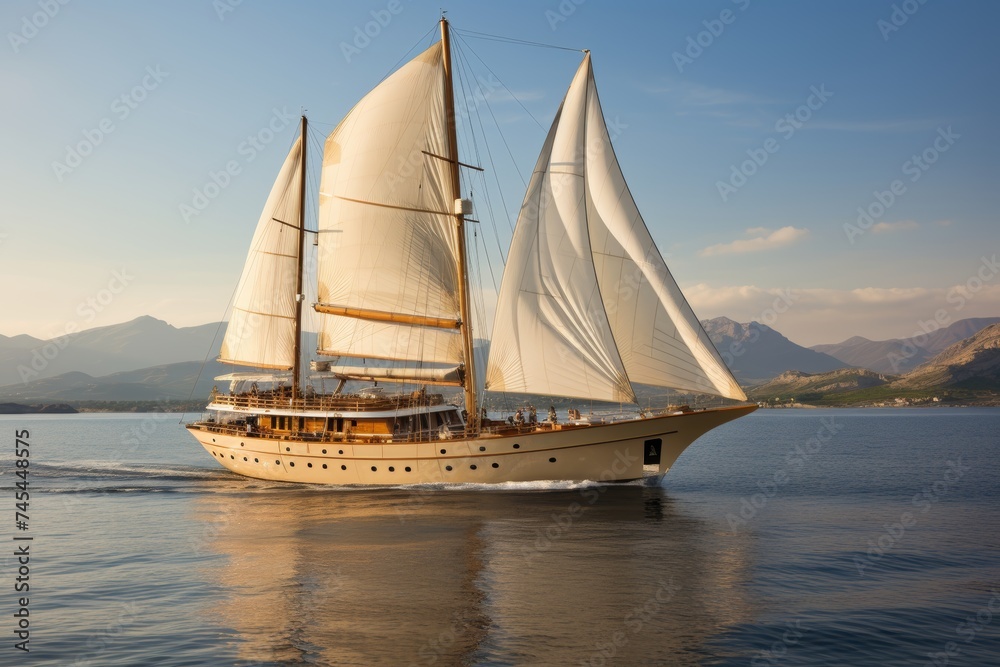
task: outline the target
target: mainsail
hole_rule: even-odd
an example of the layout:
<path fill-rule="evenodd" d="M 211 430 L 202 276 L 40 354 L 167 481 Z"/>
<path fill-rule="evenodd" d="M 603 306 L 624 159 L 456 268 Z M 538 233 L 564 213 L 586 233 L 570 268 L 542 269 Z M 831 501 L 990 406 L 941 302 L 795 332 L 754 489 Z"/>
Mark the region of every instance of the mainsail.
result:
<path fill-rule="evenodd" d="M 234 299 L 232 311 L 219 356 L 219 362 L 273 369 L 289 369 L 293 368 L 296 345 L 295 303 L 296 273 L 298 268 L 301 172 L 300 159 L 302 140 L 301 136 L 291 148 L 267 199 L 255 232 Z"/>
<path fill-rule="evenodd" d="M 612 148 L 597 93 L 589 52 L 578 70 L 550 130 L 537 163 L 518 220 L 498 300 L 486 381 L 488 390 L 552 395 L 610 401 L 635 401 L 632 381 L 743 400 L 747 397 L 725 365 L 666 267 L 630 194 Z"/>
<path fill-rule="evenodd" d="M 323 313 L 318 346 L 320 354 L 414 361 L 460 363 L 464 360 L 460 321 L 458 254 L 451 166 L 449 158 L 442 43 L 436 43 L 397 71 L 363 98 L 326 139 L 319 203 L 318 312 Z"/>

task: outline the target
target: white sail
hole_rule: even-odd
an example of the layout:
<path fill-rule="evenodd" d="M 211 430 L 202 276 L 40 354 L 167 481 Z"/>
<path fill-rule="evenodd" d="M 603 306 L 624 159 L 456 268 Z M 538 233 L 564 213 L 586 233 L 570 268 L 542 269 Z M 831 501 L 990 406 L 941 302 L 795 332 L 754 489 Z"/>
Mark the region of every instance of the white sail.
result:
<path fill-rule="evenodd" d="M 374 359 L 397 360 L 413 360 L 438 363 L 459 363 L 463 361 L 462 338 L 457 330 L 403 325 L 325 314 L 322 316 L 322 328 L 318 345 L 321 354 L 332 356 L 348 356 Z"/>
<path fill-rule="evenodd" d="M 528 392 L 613 401 L 634 400 L 631 381 L 746 400 L 744 394 L 720 357 L 667 269 L 632 199 L 612 149 L 597 94 L 588 53 L 578 70 L 550 131 L 522 206 L 499 298 L 486 384 L 493 391 Z"/>
<path fill-rule="evenodd" d="M 405 360 L 462 362 L 461 341 L 456 329 L 460 312 L 457 236 L 448 152 L 442 49 L 439 42 L 412 60 L 363 98 L 326 140 L 320 189 L 318 279 L 319 285 L 317 311 L 331 314 L 324 316 L 318 346 L 321 354 L 363 356 Z"/>
<path fill-rule="evenodd" d="M 234 299 L 232 311 L 219 357 L 219 362 L 273 369 L 292 369 L 295 346 L 295 292 L 299 245 L 300 191 L 301 177 L 300 161 L 301 141 L 300 137 L 292 147 L 269 194 L 257 226 Z"/>

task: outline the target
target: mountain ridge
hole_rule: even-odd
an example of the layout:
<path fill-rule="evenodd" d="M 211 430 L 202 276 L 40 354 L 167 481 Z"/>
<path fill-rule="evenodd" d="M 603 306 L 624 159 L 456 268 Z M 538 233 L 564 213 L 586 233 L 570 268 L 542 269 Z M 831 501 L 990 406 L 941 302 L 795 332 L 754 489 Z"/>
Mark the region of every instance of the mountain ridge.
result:
<path fill-rule="evenodd" d="M 809 349 L 827 354 L 849 365 L 867 368 L 880 373 L 901 374 L 914 369 L 951 345 L 974 335 L 987 326 L 1000 322 L 1000 317 L 962 319 L 944 327 L 908 338 L 874 341 L 857 335 L 839 343 L 815 345 Z"/>

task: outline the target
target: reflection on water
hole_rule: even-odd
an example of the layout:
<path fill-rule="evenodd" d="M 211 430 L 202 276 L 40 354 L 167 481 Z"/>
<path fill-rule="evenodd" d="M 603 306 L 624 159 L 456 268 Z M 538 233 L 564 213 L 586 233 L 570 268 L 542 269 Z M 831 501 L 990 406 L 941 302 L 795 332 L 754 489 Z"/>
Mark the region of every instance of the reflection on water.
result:
<path fill-rule="evenodd" d="M 637 486 L 593 486 L 569 491 L 488 493 L 451 490 L 326 492 L 310 489 L 201 496 L 196 502 L 195 519 L 218 526 L 206 536 L 205 549 L 225 556 L 221 571 L 213 573 L 223 591 L 205 611 L 207 622 L 233 631 L 241 663 L 346 665 L 519 664 L 697 664 L 700 644 L 720 628 L 749 620 L 751 614 L 743 593 L 748 564 L 739 547 L 719 551 L 715 532 L 723 528 L 682 513 L 661 489 Z"/>

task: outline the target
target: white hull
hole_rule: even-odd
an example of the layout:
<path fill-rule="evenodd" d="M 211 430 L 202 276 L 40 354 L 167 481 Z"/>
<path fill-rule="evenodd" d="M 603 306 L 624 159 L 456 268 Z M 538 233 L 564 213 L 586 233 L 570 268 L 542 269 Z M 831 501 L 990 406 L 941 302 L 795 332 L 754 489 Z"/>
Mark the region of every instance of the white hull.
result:
<path fill-rule="evenodd" d="M 507 436 L 484 436 L 472 439 L 452 439 L 412 443 L 323 442 L 229 435 L 190 425 L 189 429 L 215 460 L 231 471 L 252 478 L 302 483 L 380 485 L 443 483 L 495 483 L 543 480 L 582 480 L 623 481 L 641 478 L 644 473 L 644 456 L 650 440 L 661 440 L 657 473 L 663 475 L 694 440 L 713 428 L 756 410 L 754 405 L 714 409 L 561 430 L 543 431 Z"/>

